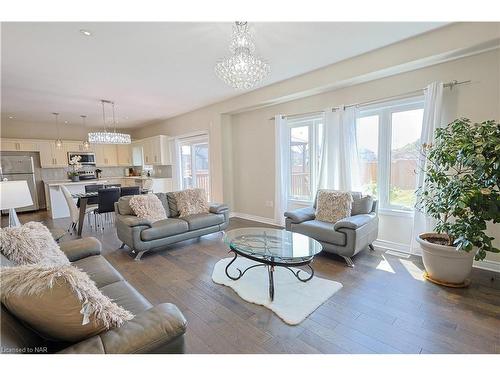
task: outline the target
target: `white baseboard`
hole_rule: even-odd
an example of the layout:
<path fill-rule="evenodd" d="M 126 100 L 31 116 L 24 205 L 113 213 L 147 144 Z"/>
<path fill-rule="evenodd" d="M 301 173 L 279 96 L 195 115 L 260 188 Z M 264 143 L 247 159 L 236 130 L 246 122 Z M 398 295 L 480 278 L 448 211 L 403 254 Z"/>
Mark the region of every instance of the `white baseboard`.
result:
<path fill-rule="evenodd" d="M 384 240 L 378 239 L 373 242 L 373 246 L 381 250 L 391 250 L 400 252 L 405 253 L 410 253 L 410 245 L 399 243 Z"/>
<path fill-rule="evenodd" d="M 484 260 L 482 261 L 474 261 L 473 266 L 475 268 L 486 270 L 494 272 L 500 273 L 500 262 L 488 260 Z"/>
<path fill-rule="evenodd" d="M 244 219 L 263 223 L 271 225 L 275 225 L 280 226 L 282 225 L 278 223 L 274 220 L 275 219 L 258 216 L 243 213 L 237 212 L 231 212 L 229 217 L 236 217 Z"/>

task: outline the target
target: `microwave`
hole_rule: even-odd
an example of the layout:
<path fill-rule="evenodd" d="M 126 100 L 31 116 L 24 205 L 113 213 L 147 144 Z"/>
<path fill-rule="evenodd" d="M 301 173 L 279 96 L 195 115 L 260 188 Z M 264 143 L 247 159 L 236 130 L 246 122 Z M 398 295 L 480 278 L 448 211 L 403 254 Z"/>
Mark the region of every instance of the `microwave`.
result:
<path fill-rule="evenodd" d="M 80 163 L 83 165 L 90 165 L 95 166 L 96 164 L 96 160 L 95 153 L 91 152 L 68 152 L 68 163 L 75 156 L 80 156 L 81 158 Z"/>

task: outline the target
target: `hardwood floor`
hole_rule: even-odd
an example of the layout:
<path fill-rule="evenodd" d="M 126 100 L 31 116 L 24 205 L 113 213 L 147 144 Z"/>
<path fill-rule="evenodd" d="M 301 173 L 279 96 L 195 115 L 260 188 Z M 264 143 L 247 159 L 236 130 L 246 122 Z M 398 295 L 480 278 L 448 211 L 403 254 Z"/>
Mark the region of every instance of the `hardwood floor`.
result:
<path fill-rule="evenodd" d="M 174 302 L 188 319 L 187 353 L 500 353 L 500 284 L 498 274 L 478 269 L 473 270 L 471 287 L 464 289 L 455 289 L 440 287 L 423 280 L 421 259 L 417 257 L 406 259 L 376 251 L 364 251 L 355 258 L 355 268 L 347 268 L 341 258 L 326 254 L 318 256 L 314 263 L 317 276 L 341 282 L 345 286 L 298 326 L 289 326 L 268 309 L 241 300 L 231 289 L 211 282 L 211 274 L 214 264 L 228 253 L 219 233 L 169 246 L 163 251 L 144 256 L 139 262 L 133 260 L 125 250 L 118 249 L 121 244 L 112 225 L 102 233 L 91 232 L 85 223 L 83 236 L 95 236 L 103 242 L 103 254 L 124 276 L 133 285 L 153 303 Z M 45 212 L 19 215 L 21 222 L 33 220 L 42 221 L 49 227 L 67 227 L 67 219 L 50 220 Z M 259 223 L 233 218 L 229 229 L 247 226 L 266 226 Z M 69 240 L 76 237 L 68 235 L 62 240 Z M 6 224 L 6 217 L 2 217 L 2 225 Z"/>

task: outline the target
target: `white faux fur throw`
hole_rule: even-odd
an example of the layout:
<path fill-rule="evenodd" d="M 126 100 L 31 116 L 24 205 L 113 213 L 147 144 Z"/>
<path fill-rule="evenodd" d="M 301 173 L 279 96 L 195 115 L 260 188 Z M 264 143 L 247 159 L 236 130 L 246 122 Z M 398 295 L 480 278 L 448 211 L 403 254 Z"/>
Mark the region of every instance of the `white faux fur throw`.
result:
<path fill-rule="evenodd" d="M 71 265 L 44 265 L 40 264 L 0 268 L 0 296 L 3 304 L 15 315 L 38 331 L 51 338 L 69 341 L 76 341 L 99 333 L 106 329 L 122 326 L 124 322 L 133 318 L 133 314 L 114 303 L 107 296 L 103 295 L 86 273 Z"/>
<path fill-rule="evenodd" d="M 69 264 L 69 260 L 59 247 L 48 228 L 41 223 L 37 222 L 30 222 L 18 227 L 8 227 L 0 229 L 0 250 L 4 256 L 17 265 L 45 263 L 43 264 L 54 264 L 65 265 Z"/>
<path fill-rule="evenodd" d="M 167 218 L 165 210 L 161 202 L 157 196 L 153 194 L 148 194 L 144 195 L 135 195 L 130 199 L 129 204 L 132 210 L 138 218 L 148 219 L 152 222 L 162 220 Z"/>

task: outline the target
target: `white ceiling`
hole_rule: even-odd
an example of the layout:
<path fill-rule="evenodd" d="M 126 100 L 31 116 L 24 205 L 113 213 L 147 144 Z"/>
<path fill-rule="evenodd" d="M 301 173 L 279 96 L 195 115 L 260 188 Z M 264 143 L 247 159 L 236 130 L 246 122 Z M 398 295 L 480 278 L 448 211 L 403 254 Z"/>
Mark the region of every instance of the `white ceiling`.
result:
<path fill-rule="evenodd" d="M 119 126 L 132 127 L 192 110 L 243 93 L 227 86 L 214 75 L 214 63 L 229 53 L 228 44 L 231 32 L 231 23 L 106 23 L 2 23 L 2 79 L 1 83 L 2 95 L 1 111 L 3 123 L 13 124 L 17 121 L 43 123 L 53 122 L 52 112 L 61 112 L 60 122 L 68 121 L 68 126 L 81 125 L 80 114 L 88 115 L 87 126 L 100 125 L 102 120 L 99 98 L 115 100 Z M 443 23 L 273 23 L 250 23 L 256 39 L 257 52 L 271 64 L 271 74 L 262 85 L 268 85 L 393 43 L 442 26 Z M 92 36 L 86 38 L 79 29 L 92 30 Z"/>

